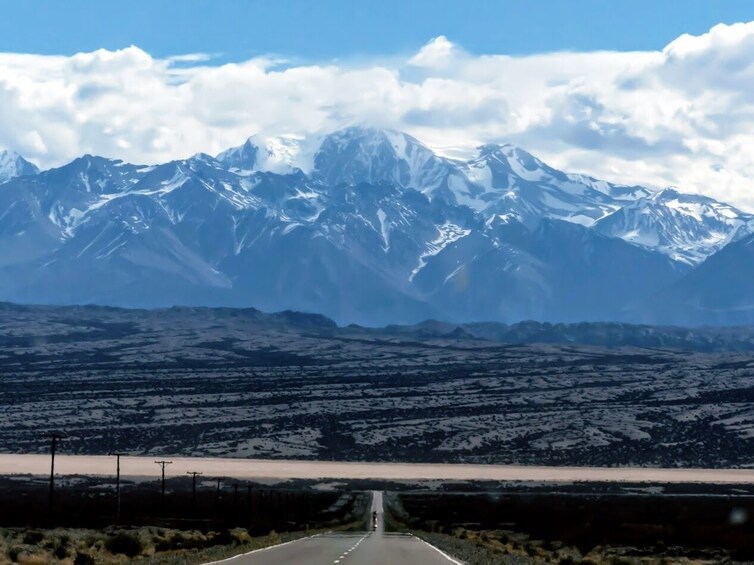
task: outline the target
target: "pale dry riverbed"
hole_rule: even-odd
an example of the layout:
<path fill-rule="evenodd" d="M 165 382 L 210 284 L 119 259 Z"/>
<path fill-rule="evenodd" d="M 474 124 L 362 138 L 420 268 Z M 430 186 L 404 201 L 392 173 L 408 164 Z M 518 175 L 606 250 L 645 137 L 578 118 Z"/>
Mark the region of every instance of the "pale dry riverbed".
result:
<path fill-rule="evenodd" d="M 754 469 L 707 469 L 695 468 L 561 467 L 498 465 L 381 463 L 214 458 L 180 458 L 169 458 L 173 463 L 168 469 L 169 476 L 183 476 L 189 471 L 198 471 L 204 474 L 241 479 L 351 479 L 398 480 L 518 481 L 565 483 L 582 482 L 740 484 L 754 483 Z M 110 476 L 115 474 L 115 459 L 110 456 L 81 456 L 57 455 L 55 465 L 55 473 L 61 475 L 87 475 Z M 0 454 L 0 475 L 46 475 L 50 468 L 50 456 L 38 454 Z M 121 457 L 121 475 L 127 477 L 144 477 L 157 475 L 154 457 L 127 457 Z"/>

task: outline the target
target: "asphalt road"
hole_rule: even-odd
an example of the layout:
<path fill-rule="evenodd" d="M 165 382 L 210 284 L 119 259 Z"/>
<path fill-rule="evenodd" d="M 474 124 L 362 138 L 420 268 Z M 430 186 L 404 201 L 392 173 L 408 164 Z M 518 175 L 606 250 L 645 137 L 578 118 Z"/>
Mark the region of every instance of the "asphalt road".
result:
<path fill-rule="evenodd" d="M 373 531 L 348 533 L 331 533 L 295 541 L 235 557 L 218 563 L 233 565 L 283 565 L 290 564 L 323 565 L 446 565 L 452 563 L 459 563 L 418 538 L 408 535 L 389 534 L 383 531 L 382 492 L 374 492 L 373 497 L 372 510 L 377 512 L 377 529 Z"/>

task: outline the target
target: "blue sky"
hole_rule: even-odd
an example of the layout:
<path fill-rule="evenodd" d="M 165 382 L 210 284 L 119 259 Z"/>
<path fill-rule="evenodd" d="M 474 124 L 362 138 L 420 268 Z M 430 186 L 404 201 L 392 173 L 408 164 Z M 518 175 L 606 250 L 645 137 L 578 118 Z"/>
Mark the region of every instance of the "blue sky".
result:
<path fill-rule="evenodd" d="M 546 1 L 498 0 L 457 1 L 433 0 L 226 0 L 222 1 L 108 0 L 85 1 L 79 0 L 7 0 L 3 2 L 0 23 L 0 51 L 46 54 L 69 54 L 101 48 L 116 49 L 135 44 L 157 58 L 191 52 L 220 53 L 219 61 L 236 61 L 271 52 L 304 61 L 413 52 L 433 37 L 444 35 L 473 53 L 527 54 L 561 50 L 585 51 L 600 50 L 658 50 L 682 33 L 701 34 L 716 24 L 754 20 L 754 3 L 749 0 L 557 0 Z"/>

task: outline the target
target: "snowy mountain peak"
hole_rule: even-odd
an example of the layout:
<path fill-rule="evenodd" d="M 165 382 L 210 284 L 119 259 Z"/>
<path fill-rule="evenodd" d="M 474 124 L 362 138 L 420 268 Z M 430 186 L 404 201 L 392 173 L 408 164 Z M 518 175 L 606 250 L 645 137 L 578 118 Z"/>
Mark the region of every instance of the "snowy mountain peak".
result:
<path fill-rule="evenodd" d="M 598 222 L 594 228 L 606 235 L 620 238 L 640 246 L 664 253 L 675 260 L 694 265 L 699 263 L 729 243 L 754 232 L 754 215 L 743 212 L 732 206 L 702 195 L 680 193 L 675 187 L 669 187 L 628 204 Z"/>
<path fill-rule="evenodd" d="M 218 154 L 215 158 L 230 170 L 241 172 L 249 172 L 254 171 L 257 164 L 257 156 L 260 150 L 253 141 L 253 137 L 250 137 L 240 146 L 230 148 Z"/>
<path fill-rule="evenodd" d="M 130 164 L 120 160 L 91 155 L 86 155 L 78 158 L 64 166 L 39 173 L 38 178 L 41 183 L 50 188 L 49 198 L 55 193 L 55 199 L 60 198 L 64 200 L 74 198 L 76 194 L 104 195 L 120 193 L 127 190 L 136 183 L 139 176 L 150 168 Z"/>
<path fill-rule="evenodd" d="M 204 153 L 198 153 L 188 158 L 190 159 L 185 160 L 185 164 L 190 167 L 203 166 L 220 167 L 224 166 L 216 158 L 208 154 Z"/>
<path fill-rule="evenodd" d="M 12 151 L 4 150 L 0 150 L 0 184 L 14 178 L 22 176 L 35 175 L 39 173 L 39 169 L 20 155 Z"/>
<path fill-rule="evenodd" d="M 262 137 L 257 135 L 252 135 L 240 146 L 231 148 L 218 154 L 215 158 L 229 170 L 238 174 L 247 176 L 253 172 L 270 172 L 278 174 L 291 174 L 300 169 L 311 170 L 309 151 L 306 150 L 311 146 L 311 141 L 295 136 Z"/>
<path fill-rule="evenodd" d="M 507 164 L 512 170 L 517 169 L 527 171 L 547 170 L 549 172 L 556 171 L 530 153 L 517 146 L 509 144 L 486 144 L 477 147 L 478 157 L 471 162 L 497 162 L 503 164 Z"/>
<path fill-rule="evenodd" d="M 669 186 L 655 192 L 649 196 L 650 199 L 659 201 L 672 199 L 677 198 L 681 195 L 677 187 L 673 186 Z M 683 195 L 685 197 L 693 197 L 689 194 L 687 195 Z"/>
<path fill-rule="evenodd" d="M 358 127 L 350 127 L 331 134 L 325 137 L 314 157 L 314 177 L 330 185 L 345 184 L 390 182 L 402 187 L 412 187 L 429 193 L 448 175 L 450 167 L 448 161 L 437 156 L 427 147 L 410 135 L 398 131 Z"/>

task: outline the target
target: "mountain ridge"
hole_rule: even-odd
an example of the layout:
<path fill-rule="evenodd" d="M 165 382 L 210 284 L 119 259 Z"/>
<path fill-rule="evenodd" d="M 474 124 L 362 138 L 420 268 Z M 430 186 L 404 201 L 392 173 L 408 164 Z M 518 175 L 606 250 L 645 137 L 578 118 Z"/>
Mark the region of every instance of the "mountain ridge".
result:
<path fill-rule="evenodd" d="M 317 313 L 294 311 L 265 312 L 255 308 L 193 307 L 182 306 L 152 309 L 126 308 L 93 305 L 57 306 L 0 302 L 0 320 L 5 324 L 14 324 L 28 315 L 44 317 L 53 322 L 86 318 L 115 318 L 136 323 L 140 320 L 162 319 L 171 320 L 188 329 L 226 320 L 247 324 L 251 327 L 303 332 L 310 337 L 316 336 L 354 340 L 389 340 L 434 342 L 440 347 L 450 347 L 468 342 L 514 345 L 532 344 L 589 345 L 614 348 L 635 347 L 639 348 L 709 352 L 740 351 L 754 351 L 754 325 L 692 328 L 679 326 L 606 322 L 554 323 L 525 320 L 511 324 L 496 322 L 466 322 L 456 323 L 433 319 L 426 319 L 411 325 L 390 324 L 380 327 L 367 327 L 356 324 L 340 325 L 326 316 Z"/>
<path fill-rule="evenodd" d="M 255 306 L 270 310 L 312 310 L 332 316 L 342 323 L 411 323 L 432 315 L 452 320 L 496 320 L 508 322 L 532 318 L 553 322 L 645 319 L 653 299 L 726 247 L 751 234 L 754 216 L 708 197 L 616 184 L 556 170 L 519 147 L 508 145 L 481 145 L 477 157 L 465 162 L 443 158 L 408 134 L 354 126 L 325 136 L 316 148 L 313 140 L 290 137 L 280 140 L 252 138 L 213 157 L 201 153 L 186 159 L 147 166 L 87 155 L 56 169 L 19 176 L 0 184 L 0 208 L 7 210 L 0 222 L 0 299 L 23 302 L 86 303 L 157 307 L 178 304 L 217 306 Z M 664 321 L 673 321 L 675 313 L 667 311 Z M 715 316 L 715 323 L 725 323 L 725 316 Z M 300 166 L 310 154 L 310 167 Z"/>

